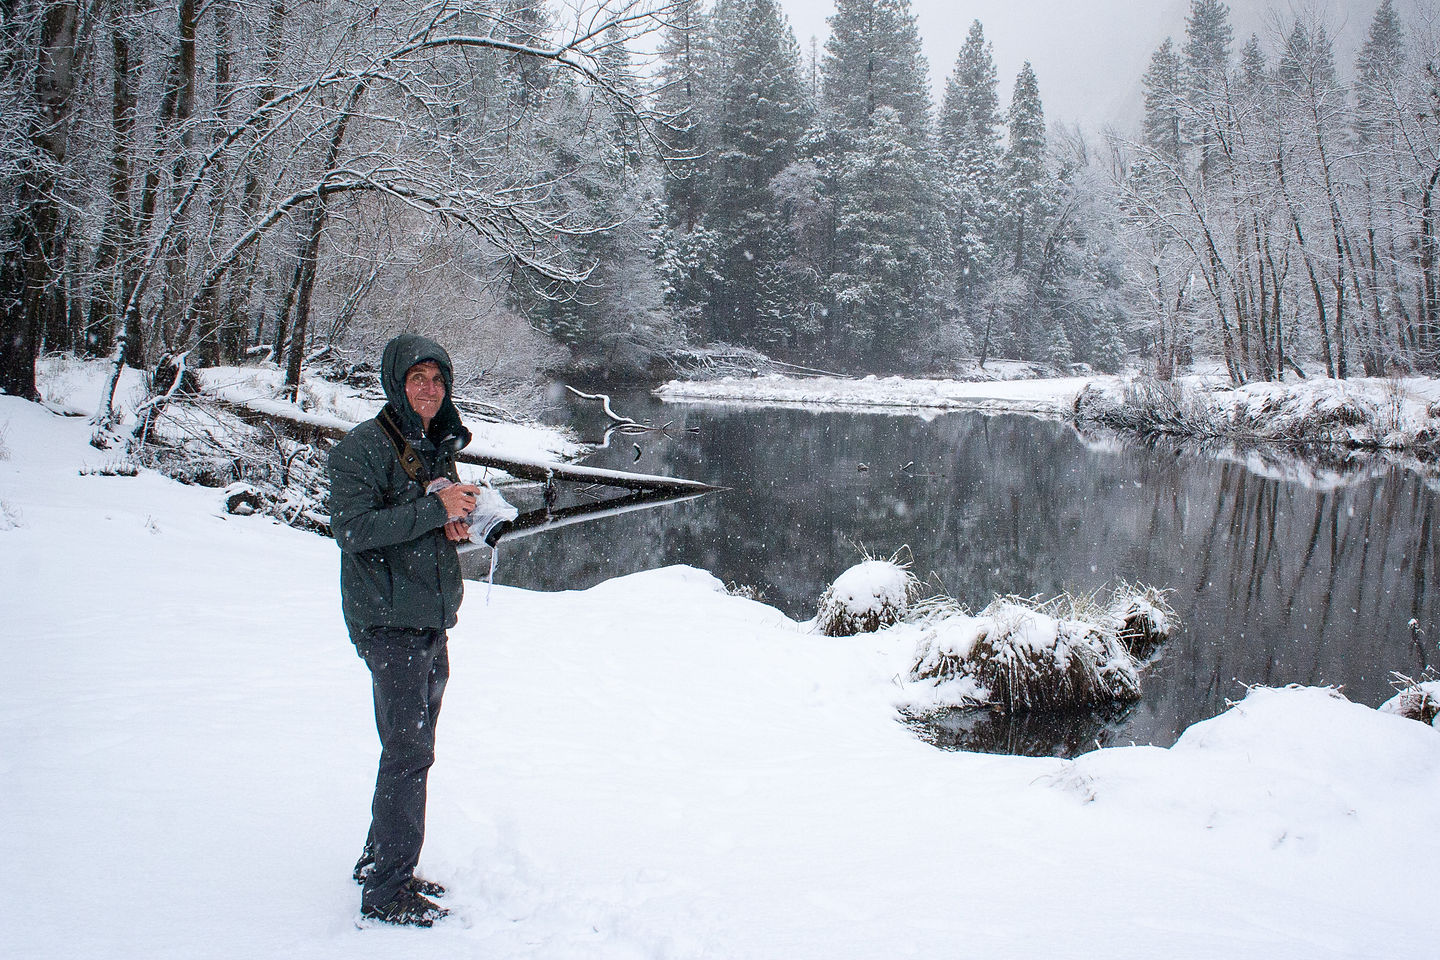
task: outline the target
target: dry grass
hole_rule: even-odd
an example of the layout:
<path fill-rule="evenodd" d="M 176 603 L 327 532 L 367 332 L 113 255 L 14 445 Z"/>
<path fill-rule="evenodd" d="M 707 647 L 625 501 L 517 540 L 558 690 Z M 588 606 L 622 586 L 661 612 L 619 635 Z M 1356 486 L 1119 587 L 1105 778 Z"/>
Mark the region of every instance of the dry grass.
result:
<path fill-rule="evenodd" d="M 1216 437 L 1227 433 L 1224 421 L 1204 394 L 1185 390 L 1180 384 L 1141 378 L 1125 383 L 1122 397 L 1116 398 L 1101 390 L 1087 386 L 1076 398 L 1074 412 L 1077 423 L 1096 423 L 1116 429 L 1131 431 L 1144 435 L 1169 434 L 1203 437 Z"/>
<path fill-rule="evenodd" d="M 1391 713 L 1427 724 L 1436 725 L 1436 720 L 1440 715 L 1440 677 L 1432 668 L 1428 668 L 1418 680 L 1397 672 L 1392 673 L 1392 685 L 1398 693 L 1379 708 L 1383 712 Z"/>
<path fill-rule="evenodd" d="M 9 460 L 10 454 L 7 442 L 7 437 L 9 425 L 8 421 L 4 423 L 0 423 L 0 461 Z"/>
<path fill-rule="evenodd" d="M 765 595 L 763 589 L 751 584 L 744 584 L 732 581 L 725 584 L 725 591 L 728 595 L 761 602 L 765 602 Z"/>
<path fill-rule="evenodd" d="M 138 476 L 139 469 L 136 465 L 120 458 L 98 466 L 86 466 L 79 469 L 78 476 L 128 477 Z"/>

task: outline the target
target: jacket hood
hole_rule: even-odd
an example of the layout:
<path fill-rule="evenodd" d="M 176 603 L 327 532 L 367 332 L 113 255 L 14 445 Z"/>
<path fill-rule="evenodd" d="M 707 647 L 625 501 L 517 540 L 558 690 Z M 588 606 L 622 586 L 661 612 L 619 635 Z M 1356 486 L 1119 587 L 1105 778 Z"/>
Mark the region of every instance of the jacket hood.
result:
<path fill-rule="evenodd" d="M 464 426 L 453 400 L 453 368 L 448 353 L 437 342 L 416 334 L 402 334 L 391 339 L 384 348 L 381 367 L 381 382 L 388 404 L 399 420 L 402 433 L 413 441 L 427 436 L 436 446 L 457 452 L 470 443 L 471 434 Z M 423 428 L 421 419 L 411 406 L 404 388 L 405 377 L 410 368 L 424 361 L 434 361 L 439 366 L 446 390 L 445 397 L 427 432 Z"/>

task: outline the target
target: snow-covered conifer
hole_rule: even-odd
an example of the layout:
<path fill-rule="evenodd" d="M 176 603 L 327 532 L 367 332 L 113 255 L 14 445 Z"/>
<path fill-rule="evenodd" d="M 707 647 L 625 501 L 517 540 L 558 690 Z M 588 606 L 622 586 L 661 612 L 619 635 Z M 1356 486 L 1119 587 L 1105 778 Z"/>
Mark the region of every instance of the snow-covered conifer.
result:
<path fill-rule="evenodd" d="M 939 121 L 938 146 L 944 165 L 946 208 L 953 252 L 953 285 L 961 312 L 973 314 L 995 255 L 995 234 L 999 222 L 1001 139 L 1001 119 L 998 103 L 998 80 L 990 44 L 985 39 L 981 22 L 974 21 L 946 85 Z"/>
<path fill-rule="evenodd" d="M 1144 110 L 1143 141 L 1146 147 L 1162 158 L 1176 165 L 1180 162 L 1182 143 L 1182 112 L 1181 61 L 1171 38 L 1167 37 L 1151 58 L 1149 67 L 1142 80 L 1144 91 Z"/>
<path fill-rule="evenodd" d="M 1018 271 L 1024 268 L 1029 244 L 1034 242 L 1046 197 L 1045 187 L 1046 173 L 1045 163 L 1046 137 L 1044 116 L 1037 79 L 1030 63 L 1026 61 L 1016 79 L 1007 116 L 1009 136 L 1003 165 L 1006 218 L 1005 238 L 1012 269 Z"/>
<path fill-rule="evenodd" d="M 917 22 L 909 0 L 838 0 L 835 13 L 829 18 L 830 34 L 822 63 L 824 103 L 839 126 L 857 135 L 864 135 L 876 110 L 889 107 L 898 117 L 908 145 L 915 150 L 923 149 L 929 136 L 930 106 L 928 64 L 921 48 Z"/>

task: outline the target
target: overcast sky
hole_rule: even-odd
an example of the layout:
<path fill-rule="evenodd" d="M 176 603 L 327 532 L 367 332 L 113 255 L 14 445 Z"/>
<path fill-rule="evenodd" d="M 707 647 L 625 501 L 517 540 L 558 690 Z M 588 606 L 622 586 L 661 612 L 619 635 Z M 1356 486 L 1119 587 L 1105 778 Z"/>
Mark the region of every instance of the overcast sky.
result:
<path fill-rule="evenodd" d="M 1140 107 L 1140 81 L 1152 53 L 1168 34 L 1181 44 L 1190 0 L 912 0 L 931 70 L 937 100 L 972 21 L 979 18 L 993 47 L 1000 79 L 1002 106 L 1008 102 L 1016 73 L 1027 58 L 1036 71 L 1047 119 L 1077 122 L 1095 131 L 1108 122 L 1129 126 L 1137 120 Z M 1346 73 L 1379 0 L 1330 0 L 1328 7 L 1342 73 Z M 825 20 L 834 12 L 834 0 L 780 0 L 804 51 L 813 35 L 822 46 L 829 32 Z M 1267 26 L 1267 11 L 1274 5 L 1287 12 L 1293 5 L 1287 0 L 1229 0 L 1237 48 L 1255 31 L 1265 42 L 1272 32 Z M 1416 2 L 1433 11 L 1438 0 L 1398 0 L 1397 7 L 1405 16 Z"/>

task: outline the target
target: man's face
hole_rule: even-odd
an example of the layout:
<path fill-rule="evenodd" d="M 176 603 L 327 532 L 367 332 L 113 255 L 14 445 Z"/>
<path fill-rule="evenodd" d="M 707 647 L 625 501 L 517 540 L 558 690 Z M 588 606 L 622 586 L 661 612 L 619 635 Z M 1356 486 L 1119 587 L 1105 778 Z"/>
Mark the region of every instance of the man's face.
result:
<path fill-rule="evenodd" d="M 407 372 L 405 378 L 405 394 L 412 408 L 420 417 L 427 428 L 430 422 L 438 413 L 445 397 L 445 385 L 439 364 L 433 361 L 424 361 L 411 367 Z"/>

